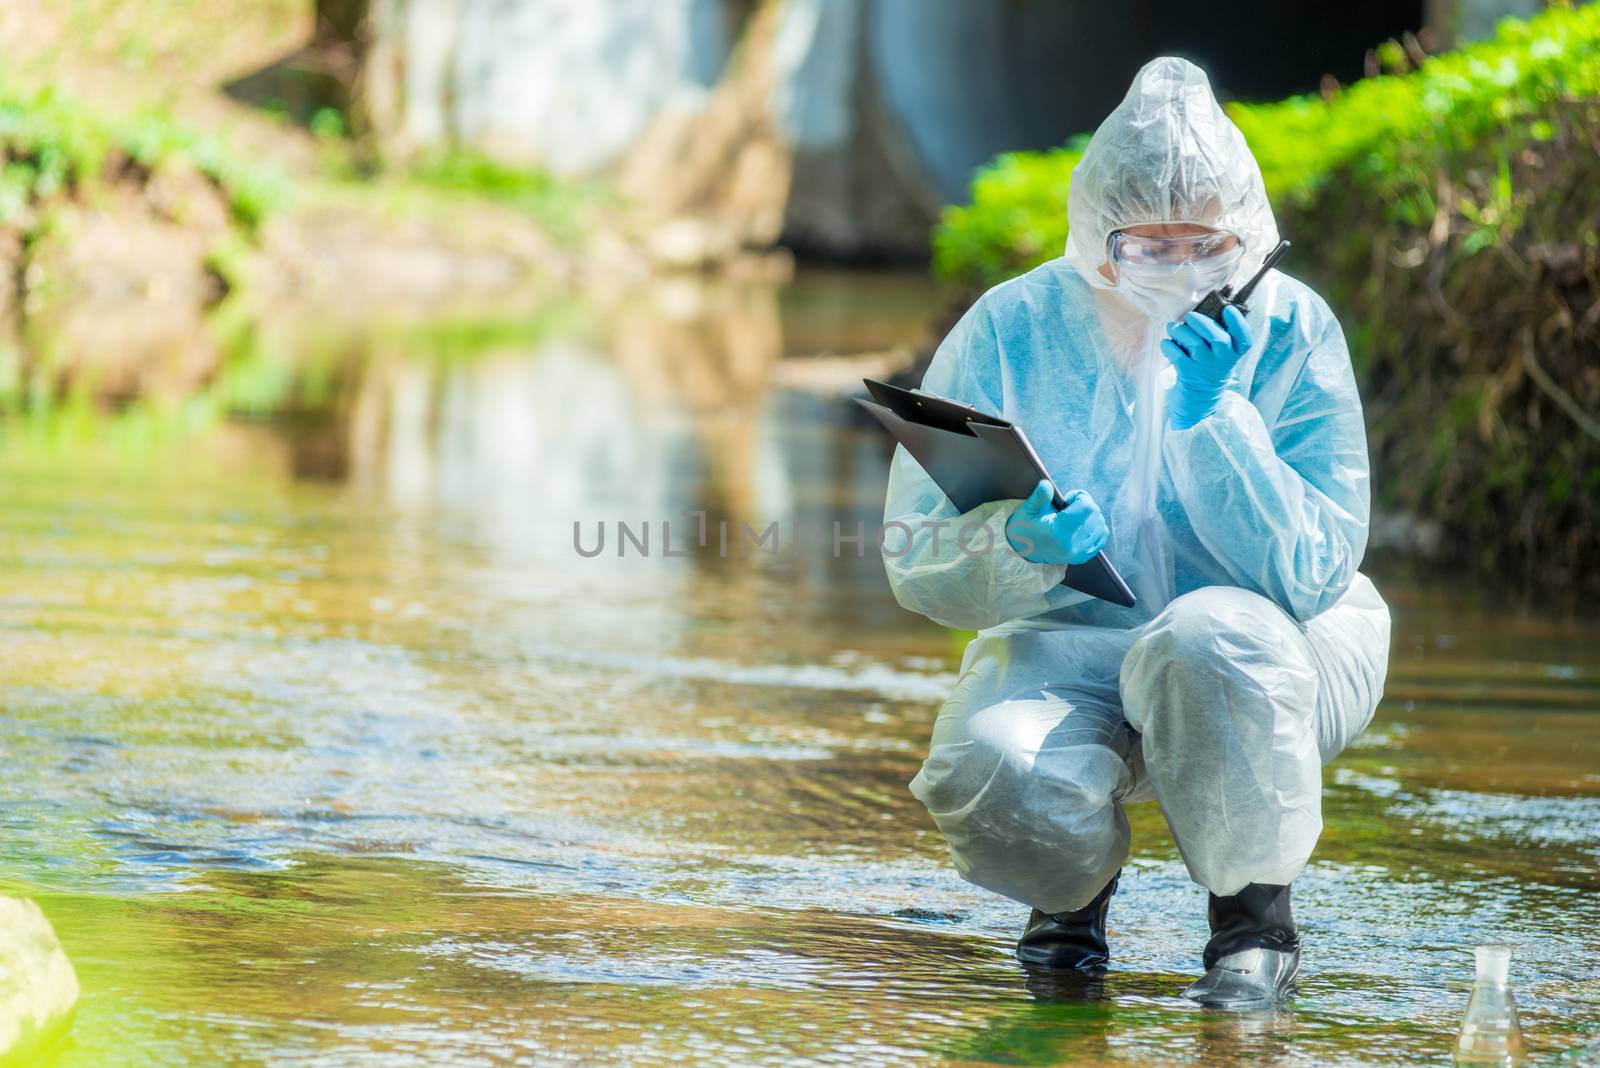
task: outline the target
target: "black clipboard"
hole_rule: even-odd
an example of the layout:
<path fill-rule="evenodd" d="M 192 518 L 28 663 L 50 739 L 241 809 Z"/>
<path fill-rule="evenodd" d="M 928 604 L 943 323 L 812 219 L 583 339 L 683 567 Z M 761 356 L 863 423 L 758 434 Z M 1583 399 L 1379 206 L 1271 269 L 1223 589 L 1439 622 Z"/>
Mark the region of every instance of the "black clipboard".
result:
<path fill-rule="evenodd" d="M 856 398 L 911 454 L 962 514 L 988 501 L 1026 498 L 1042 478 L 1051 482 L 1054 506 L 1062 508 L 1066 501 L 1020 427 L 1007 420 L 953 400 L 919 390 L 908 390 L 871 379 L 863 379 L 874 400 Z M 1134 607 L 1137 599 L 1103 552 L 1085 563 L 1068 567 L 1063 585 L 1125 607 Z"/>

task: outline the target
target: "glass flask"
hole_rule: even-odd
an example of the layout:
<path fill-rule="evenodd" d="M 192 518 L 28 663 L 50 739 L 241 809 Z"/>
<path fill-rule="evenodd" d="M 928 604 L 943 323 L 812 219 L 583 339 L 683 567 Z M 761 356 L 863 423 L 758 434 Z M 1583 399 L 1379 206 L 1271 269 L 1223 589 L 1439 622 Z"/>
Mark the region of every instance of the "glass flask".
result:
<path fill-rule="evenodd" d="M 1475 947 L 1476 977 L 1458 1038 L 1455 1060 L 1458 1065 L 1522 1065 L 1525 1059 L 1524 1045 L 1514 1002 L 1508 983 L 1508 973 L 1511 950 L 1507 945 L 1482 945 Z"/>

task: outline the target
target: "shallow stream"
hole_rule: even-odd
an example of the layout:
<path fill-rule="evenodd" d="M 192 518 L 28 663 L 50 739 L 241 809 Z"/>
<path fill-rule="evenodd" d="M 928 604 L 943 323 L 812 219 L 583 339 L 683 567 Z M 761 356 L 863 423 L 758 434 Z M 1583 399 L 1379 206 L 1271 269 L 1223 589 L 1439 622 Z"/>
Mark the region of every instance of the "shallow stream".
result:
<path fill-rule="evenodd" d="M 1134 806 L 1135 853 L 1111 912 L 1115 967 L 1090 988 L 1029 980 L 1008 953 L 1027 910 L 960 882 L 927 816 L 906 790 L 965 640 L 897 608 L 874 555 L 817 548 L 720 556 L 717 522 L 875 523 L 888 459 L 883 439 L 826 396 L 782 385 L 797 352 L 879 350 L 913 338 L 935 300 L 912 282 L 805 277 L 786 294 L 670 292 L 582 327 L 518 324 L 379 332 L 302 346 L 288 330 L 236 352 L 198 395 L 137 402 L 115 413 L 70 402 L 0 427 L 0 892 L 37 900 L 57 929 L 84 989 L 61 1065 L 656 1063 L 787 1064 L 1446 1064 L 1480 940 L 1507 940 L 1529 1045 L 1544 1056 L 1600 1033 L 1600 625 L 1512 608 L 1507 598 L 1376 576 L 1394 610 L 1396 640 L 1386 701 L 1363 740 L 1328 768 L 1323 843 L 1295 892 L 1307 958 L 1293 1009 L 1274 1014 L 1206 1014 L 1178 998 L 1205 941 L 1205 893 L 1190 883 L 1154 805 Z M 572 523 L 671 522 L 673 556 L 574 552 Z M 709 547 L 683 547 L 703 510 Z"/>

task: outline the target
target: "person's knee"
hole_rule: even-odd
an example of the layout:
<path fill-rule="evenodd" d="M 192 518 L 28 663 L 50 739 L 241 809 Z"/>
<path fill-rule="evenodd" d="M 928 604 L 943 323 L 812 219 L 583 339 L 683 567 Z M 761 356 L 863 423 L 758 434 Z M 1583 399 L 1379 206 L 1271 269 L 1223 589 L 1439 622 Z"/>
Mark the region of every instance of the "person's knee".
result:
<path fill-rule="evenodd" d="M 969 813 L 985 795 L 1003 784 L 999 781 L 1012 772 L 1006 770 L 1031 761 L 1020 702 L 1001 702 L 968 715 L 954 730 L 937 732 L 928 756 L 912 785 L 913 792 L 936 818 L 958 818 Z"/>
<path fill-rule="evenodd" d="M 1026 806 L 1047 798 L 1051 809 L 1084 812 L 1110 806 L 1119 780 L 1114 771 L 1121 758 L 1105 746 L 1057 744 L 1053 734 L 1073 711 L 1058 702 L 1020 700 L 1001 702 L 978 711 L 934 743 L 911 789 L 941 824 L 956 821 L 1002 823 L 1024 816 Z"/>
<path fill-rule="evenodd" d="M 1310 716 L 1313 703 L 1305 699 L 1307 687 L 1314 696 L 1315 673 L 1303 633 L 1281 608 L 1261 595 L 1235 587 L 1207 587 L 1176 598 L 1153 619 L 1133 643 L 1122 664 L 1120 681 L 1127 717 L 1136 730 L 1145 731 L 1152 716 L 1179 712 L 1183 695 L 1212 695 L 1241 688 L 1259 693 L 1269 700 L 1225 703 L 1223 711 L 1233 714 L 1276 711 L 1280 708 Z"/>

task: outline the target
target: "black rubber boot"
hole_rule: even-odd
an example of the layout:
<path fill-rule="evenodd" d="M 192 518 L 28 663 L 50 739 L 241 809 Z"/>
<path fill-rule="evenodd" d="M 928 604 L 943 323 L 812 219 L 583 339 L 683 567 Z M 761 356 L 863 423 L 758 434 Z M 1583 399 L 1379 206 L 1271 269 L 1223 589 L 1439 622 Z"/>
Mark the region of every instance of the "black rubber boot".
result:
<path fill-rule="evenodd" d="M 1274 1007 L 1292 991 L 1299 967 L 1300 943 L 1292 917 L 1289 885 L 1249 884 L 1232 897 L 1210 896 L 1208 915 L 1212 934 L 1202 957 L 1208 972 L 1185 991 L 1184 996 L 1210 1007 L 1240 1009 Z"/>
<path fill-rule="evenodd" d="M 1089 904 L 1072 912 L 1049 914 L 1035 908 L 1016 947 L 1016 955 L 1023 963 L 1037 967 L 1061 970 L 1088 971 L 1103 969 L 1109 958 L 1106 934 L 1106 918 L 1109 901 L 1116 889 L 1120 875 L 1120 870 Z"/>

